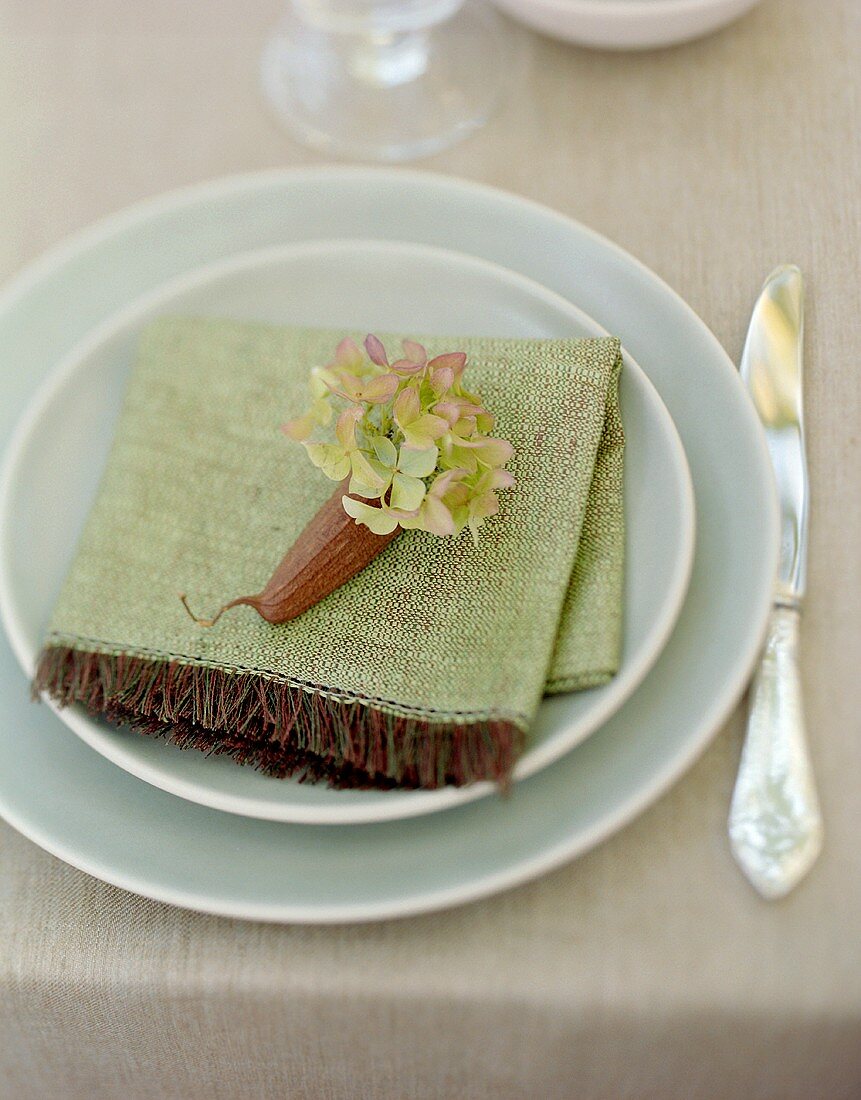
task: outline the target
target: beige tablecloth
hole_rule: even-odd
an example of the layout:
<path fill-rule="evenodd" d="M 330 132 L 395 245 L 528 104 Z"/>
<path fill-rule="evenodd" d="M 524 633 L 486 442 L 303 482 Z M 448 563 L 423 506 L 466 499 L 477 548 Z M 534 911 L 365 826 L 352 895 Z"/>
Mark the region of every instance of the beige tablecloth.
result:
<path fill-rule="evenodd" d="M 684 780 L 636 823 L 582 860 L 534 884 L 451 913 L 375 926 L 323 929 L 263 926 L 199 916 L 135 898 L 74 871 L 0 825 L 0 1096 L 14 1100 L 61 1098 L 517 1098 L 828 1098 L 861 1097 L 861 723 L 859 717 L 861 510 L 861 274 L 861 4 L 856 0 L 767 0 L 737 25 L 700 44 L 636 57 L 589 53 L 535 37 L 528 71 L 503 112 L 471 141 L 428 162 L 435 169 L 498 184 L 570 213 L 620 242 L 677 287 L 737 357 L 754 295 L 767 271 L 780 260 L 800 263 L 809 279 L 808 394 L 814 508 L 809 605 L 804 627 L 804 673 L 810 731 L 828 829 L 826 852 L 801 889 L 779 905 L 760 902 L 736 870 L 725 842 L 725 816 L 741 745 L 738 715 Z M 263 111 L 256 87 L 257 51 L 281 0 L 120 3 L 115 0 L 0 0 L 0 274 L 6 275 L 77 227 L 154 191 L 238 170 L 318 160 L 289 142 Z"/>

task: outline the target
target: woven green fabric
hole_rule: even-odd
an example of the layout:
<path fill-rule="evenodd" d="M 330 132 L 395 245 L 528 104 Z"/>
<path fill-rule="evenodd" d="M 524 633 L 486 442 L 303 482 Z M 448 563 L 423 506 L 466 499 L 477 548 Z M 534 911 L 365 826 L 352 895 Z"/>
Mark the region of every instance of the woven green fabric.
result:
<path fill-rule="evenodd" d="M 159 320 L 143 336 L 106 472 L 50 625 L 47 645 L 107 655 L 125 654 L 261 676 L 336 700 L 369 702 L 385 713 L 440 723 L 502 719 L 526 731 L 544 693 L 604 684 L 617 669 L 621 639 L 623 555 L 622 468 L 624 440 L 617 398 L 621 358 L 618 340 L 529 340 L 420 337 L 432 354 L 460 348 L 468 353 L 467 384 L 497 416 L 496 433 L 512 441 L 517 489 L 500 493 L 501 513 L 485 523 L 477 550 L 466 533 L 454 541 L 415 531 L 403 533 L 358 576 L 293 622 L 273 627 L 246 606 L 230 611 L 213 629 L 201 629 L 187 617 L 177 597 L 182 590 L 203 614 L 237 595 L 259 591 L 308 520 L 333 491 L 333 485 L 277 429 L 306 406 L 308 368 L 326 362 L 342 333 L 190 318 Z"/>

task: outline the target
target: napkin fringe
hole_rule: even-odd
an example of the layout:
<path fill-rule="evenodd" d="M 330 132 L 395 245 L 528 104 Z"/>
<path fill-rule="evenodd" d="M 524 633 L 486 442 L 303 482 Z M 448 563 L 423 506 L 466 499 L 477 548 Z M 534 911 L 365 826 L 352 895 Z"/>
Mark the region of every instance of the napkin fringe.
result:
<path fill-rule="evenodd" d="M 92 712 L 151 736 L 162 736 L 178 747 L 225 755 L 274 776 L 326 782 L 335 787 L 392 786 L 432 788 L 490 780 L 506 788 L 524 743 L 525 732 L 511 720 L 475 715 L 456 720 L 399 714 L 360 698 L 340 698 L 324 687 L 299 686 L 249 671 L 235 672 L 191 662 L 83 650 L 64 645 L 48 645 L 41 651 L 33 683 L 34 696 L 45 692 L 60 708 L 77 702 Z"/>

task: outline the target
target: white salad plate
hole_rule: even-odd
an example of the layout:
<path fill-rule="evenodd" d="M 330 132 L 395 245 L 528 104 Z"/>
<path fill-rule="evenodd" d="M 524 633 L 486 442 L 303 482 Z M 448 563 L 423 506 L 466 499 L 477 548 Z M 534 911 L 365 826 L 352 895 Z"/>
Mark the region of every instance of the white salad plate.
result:
<path fill-rule="evenodd" d="M 620 50 L 640 50 L 675 45 L 707 35 L 737 19 L 757 4 L 760 0 L 494 0 L 498 5 L 518 20 L 550 36 L 584 46 Z"/>
<path fill-rule="evenodd" d="M 7 631 L 24 670 L 31 676 L 50 613 L 103 470 L 141 328 L 160 315 L 192 315 L 405 333 L 553 337 L 606 335 L 602 329 L 564 298 L 489 261 L 419 244 L 366 241 L 321 241 L 266 249 L 212 264 L 175 279 L 116 314 L 78 345 L 40 388 L 12 440 L 0 482 L 0 605 Z M 623 656 L 618 674 L 607 686 L 546 700 L 514 777 L 520 780 L 556 761 L 608 718 L 634 690 L 657 658 L 679 614 L 690 575 L 694 541 L 694 504 L 689 472 L 681 442 L 664 405 L 641 369 L 629 359 L 622 374 L 621 400 L 627 440 L 625 492 L 627 555 Z M 355 824 L 399 818 L 444 809 L 497 791 L 491 783 L 429 791 L 332 790 L 324 785 L 274 779 L 226 758 L 179 750 L 162 740 L 115 728 L 88 715 L 81 706 L 57 711 L 62 720 L 91 746 L 133 774 L 165 790 L 216 809 L 281 821 L 324 824 Z M 285 446 L 284 471 L 301 458 Z"/>
<path fill-rule="evenodd" d="M 614 245 L 563 215 L 494 189 L 422 173 L 348 168 L 280 171 L 231 178 L 173 193 L 130 209 L 83 233 L 30 267 L 0 297 L 0 425 L 5 436 L 42 380 L 93 330 L 129 303 L 181 274 L 244 252 L 313 240 L 347 239 L 404 241 L 452 249 L 508 267 L 574 303 L 603 327 L 617 334 L 655 386 L 678 429 L 690 467 L 696 503 L 696 545 L 690 586 L 675 628 L 650 672 L 627 701 L 595 732 L 557 762 L 516 784 L 511 798 L 484 798 L 437 814 L 345 828 L 283 823 L 226 814 L 162 791 L 117 767 L 69 731 L 47 707 L 29 704 L 27 679 L 8 652 L 0 657 L 0 814 L 42 847 L 97 877 L 144 895 L 186 907 L 248 919 L 315 923 L 381 919 L 436 909 L 482 897 L 537 876 L 585 851 L 630 821 L 684 773 L 725 720 L 745 686 L 762 641 L 777 560 L 778 530 L 776 497 L 760 428 L 732 364 L 705 324 L 660 279 Z"/>

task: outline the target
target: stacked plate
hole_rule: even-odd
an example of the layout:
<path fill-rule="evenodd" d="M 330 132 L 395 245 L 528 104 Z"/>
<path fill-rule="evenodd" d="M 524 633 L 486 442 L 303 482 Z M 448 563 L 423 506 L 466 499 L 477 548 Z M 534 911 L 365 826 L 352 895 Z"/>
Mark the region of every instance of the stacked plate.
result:
<path fill-rule="evenodd" d="M 19 830 L 70 863 L 130 890 L 192 908 L 254 919 L 317 922 L 374 919 L 424 911 L 487 895 L 558 865 L 609 835 L 655 799 L 697 756 L 738 698 L 757 653 L 770 600 L 777 545 L 776 508 L 764 442 L 731 363 L 702 322 L 660 280 L 624 253 L 574 222 L 511 195 L 443 178 L 414 173 L 347 169 L 273 173 L 236 178 L 166 196 L 110 219 L 33 266 L 0 298 L 1 409 L 12 419 L 26 407 L 9 444 L 0 493 L 0 605 L 17 662 L 29 676 L 50 610 L 100 477 L 139 331 L 155 315 L 189 313 L 345 328 L 547 337 L 618 334 L 626 351 L 622 399 L 628 442 L 625 494 L 628 529 L 624 656 L 620 672 L 610 686 L 545 702 L 511 797 L 503 798 L 489 785 L 432 792 L 339 791 L 284 781 L 109 727 L 72 708 L 58 715 L 28 703 L 26 679 L 7 654 L 0 657 L 0 812 Z"/>

